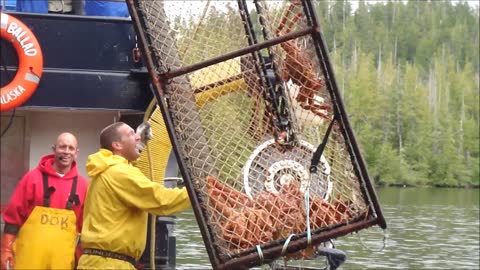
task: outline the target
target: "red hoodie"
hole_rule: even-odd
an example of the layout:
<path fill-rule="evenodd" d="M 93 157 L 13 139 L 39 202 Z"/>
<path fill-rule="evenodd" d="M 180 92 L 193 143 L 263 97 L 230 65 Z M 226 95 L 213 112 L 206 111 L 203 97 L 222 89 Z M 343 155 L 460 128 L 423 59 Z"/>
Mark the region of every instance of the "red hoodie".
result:
<path fill-rule="evenodd" d="M 76 192 L 80 201 L 80 205 L 74 204 L 72 209 L 75 213 L 77 221 L 77 231 L 81 232 L 83 220 L 83 205 L 88 185 L 88 181 L 77 172 L 76 162 L 73 162 L 70 171 L 62 177 L 57 174 L 52 167 L 55 158 L 52 154 L 43 157 L 36 168 L 26 173 L 20 181 L 17 186 L 3 215 L 4 222 L 15 225 L 22 226 L 33 210 L 35 206 L 43 206 L 43 177 L 42 173 L 48 174 L 48 187 L 55 187 L 55 191 L 51 194 L 50 207 L 53 208 L 65 209 L 67 201 L 69 197 L 74 176 L 78 177 Z"/>

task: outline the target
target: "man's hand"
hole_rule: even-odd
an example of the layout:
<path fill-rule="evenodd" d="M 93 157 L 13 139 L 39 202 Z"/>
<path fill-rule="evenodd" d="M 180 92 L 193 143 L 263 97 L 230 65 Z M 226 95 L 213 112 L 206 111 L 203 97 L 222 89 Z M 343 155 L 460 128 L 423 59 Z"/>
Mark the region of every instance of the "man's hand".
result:
<path fill-rule="evenodd" d="M 143 151 L 147 144 L 153 137 L 151 126 L 148 122 L 144 122 L 138 126 L 136 130 L 136 134 L 140 136 L 140 141 L 141 141 L 138 145 L 137 143 L 137 147 L 140 153 Z"/>
<path fill-rule="evenodd" d="M 12 234 L 6 233 L 2 234 L 0 252 L 1 266 L 0 264 L 1 270 L 12 269 L 13 269 L 15 264 L 14 260 L 13 251 L 13 243 L 15 242 L 16 236 Z"/>

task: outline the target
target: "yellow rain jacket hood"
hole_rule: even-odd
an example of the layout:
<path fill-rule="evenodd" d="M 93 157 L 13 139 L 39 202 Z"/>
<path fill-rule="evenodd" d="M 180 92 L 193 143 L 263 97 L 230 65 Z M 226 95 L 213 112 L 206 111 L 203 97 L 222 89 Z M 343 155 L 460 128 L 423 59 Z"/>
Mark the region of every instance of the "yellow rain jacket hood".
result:
<path fill-rule="evenodd" d="M 124 158 L 117 155 L 113 155 L 111 151 L 102 148 L 98 152 L 89 156 L 86 166 L 87 173 L 91 180 L 84 208 L 84 220 L 81 241 L 84 248 L 94 248 L 112 251 L 131 256 L 138 260 L 143 252 L 146 244 L 147 224 L 147 212 L 158 215 L 170 215 L 183 210 L 191 205 L 185 188 L 166 189 L 161 184 L 151 181 L 137 168 L 132 165 Z"/>

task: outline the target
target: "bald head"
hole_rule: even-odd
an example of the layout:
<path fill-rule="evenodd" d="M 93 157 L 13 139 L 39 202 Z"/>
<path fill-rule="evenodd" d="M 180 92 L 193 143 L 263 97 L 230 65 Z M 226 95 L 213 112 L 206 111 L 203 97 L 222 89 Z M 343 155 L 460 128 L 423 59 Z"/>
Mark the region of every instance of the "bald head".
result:
<path fill-rule="evenodd" d="M 74 145 L 76 149 L 78 147 L 78 143 L 76 138 L 73 134 L 68 132 L 64 132 L 59 135 L 56 140 L 55 145 L 58 145 L 64 142 L 69 142 Z"/>
<path fill-rule="evenodd" d="M 58 173 L 62 174 L 66 174 L 71 169 L 72 163 L 76 160 L 78 153 L 78 143 L 76 137 L 72 134 L 68 132 L 65 132 L 60 134 L 57 138 L 55 144 L 51 147 L 54 153 L 55 159 L 53 166 L 54 170 Z"/>

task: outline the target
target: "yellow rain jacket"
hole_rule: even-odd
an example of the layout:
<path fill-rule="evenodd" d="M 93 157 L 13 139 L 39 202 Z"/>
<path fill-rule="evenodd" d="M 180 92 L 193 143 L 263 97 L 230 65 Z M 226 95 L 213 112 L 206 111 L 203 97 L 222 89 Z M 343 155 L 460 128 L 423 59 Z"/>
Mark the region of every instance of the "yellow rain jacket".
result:
<path fill-rule="evenodd" d="M 92 248 L 106 250 L 130 256 L 138 260 L 142 254 L 146 244 L 147 224 L 148 212 L 158 215 L 170 215 L 183 210 L 191 205 L 185 188 L 166 189 L 160 184 L 150 180 L 137 168 L 132 165 L 124 158 L 117 155 L 113 155 L 111 151 L 102 148 L 98 152 L 89 156 L 86 165 L 87 174 L 91 179 L 84 206 L 84 217 L 81 241 L 83 248 Z M 135 269 L 133 265 L 125 261 L 93 255 L 83 255 L 79 261 L 78 269 Z"/>

